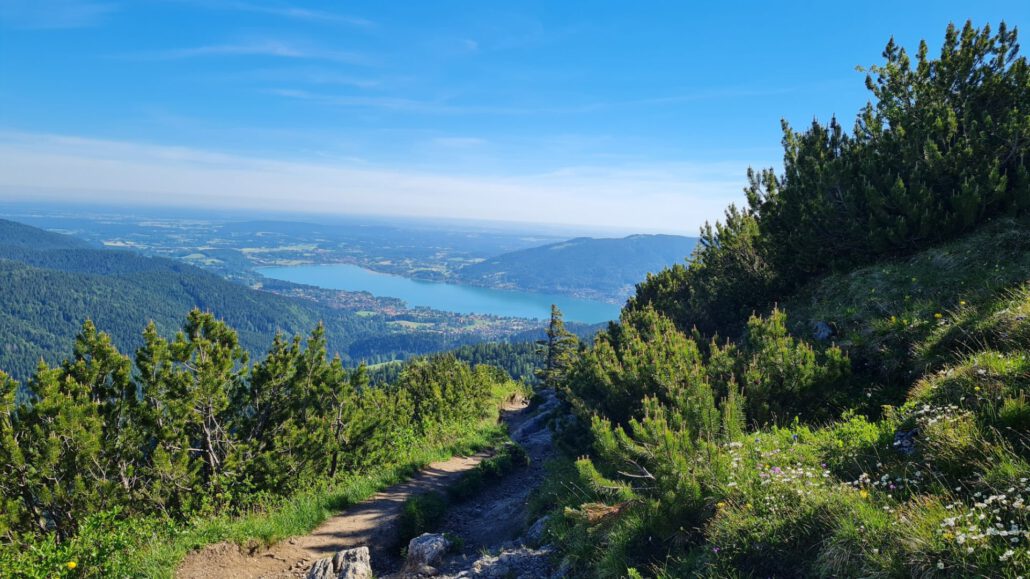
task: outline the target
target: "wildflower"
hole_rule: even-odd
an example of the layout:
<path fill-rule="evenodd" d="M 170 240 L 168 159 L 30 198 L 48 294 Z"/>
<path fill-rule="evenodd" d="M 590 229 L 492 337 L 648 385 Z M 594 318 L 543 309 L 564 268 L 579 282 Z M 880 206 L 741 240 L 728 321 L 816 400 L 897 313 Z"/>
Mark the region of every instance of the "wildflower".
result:
<path fill-rule="evenodd" d="M 937 565 L 937 568 L 943 570 L 945 567 L 945 565 L 943 561 L 939 561 Z"/>
<path fill-rule="evenodd" d="M 859 491 L 859 493 L 860 497 L 864 499 L 868 498 L 869 494 L 865 489 L 863 489 Z"/>
<path fill-rule="evenodd" d="M 72 570 L 76 569 L 78 564 L 74 561 L 70 561 L 66 563 L 66 565 L 67 569 Z"/>
<path fill-rule="evenodd" d="M 718 509 L 722 509 L 726 507 L 726 503 L 722 501 L 721 501 L 717 503 L 716 506 Z"/>
<path fill-rule="evenodd" d="M 940 313 L 938 312 L 934 314 L 934 318 L 939 320 L 942 319 L 943 315 Z"/>
<path fill-rule="evenodd" d="M 964 300 L 960 300 L 959 305 L 961 306 L 965 306 L 967 302 Z"/>

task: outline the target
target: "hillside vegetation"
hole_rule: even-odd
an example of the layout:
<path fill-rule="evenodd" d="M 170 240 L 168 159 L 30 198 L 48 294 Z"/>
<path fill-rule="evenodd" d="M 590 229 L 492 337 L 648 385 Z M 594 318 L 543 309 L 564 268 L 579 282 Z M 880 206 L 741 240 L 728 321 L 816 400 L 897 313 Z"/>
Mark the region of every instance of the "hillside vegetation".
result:
<path fill-rule="evenodd" d="M 569 565 L 588 576 L 865 576 L 1020 576 L 1030 571 L 1030 401 L 1030 240 L 1030 180 L 1030 67 L 1018 51 L 1015 32 L 1000 26 L 997 32 L 967 26 L 948 29 L 939 58 L 932 59 L 923 43 L 914 57 L 891 42 L 884 51 L 885 63 L 868 69 L 872 99 L 848 135 L 835 120 L 799 133 L 784 125 L 784 173 L 750 172 L 747 207 L 728 209 L 725 221 L 705 228 L 691 263 L 664 271 L 642 282 L 618 323 L 599 335 L 552 383 L 560 389 L 573 414 L 556 425 L 571 457 L 552 466 L 552 477 L 533 500 L 536 511 L 554 510 L 550 531 Z"/>
<path fill-rule="evenodd" d="M 1021 577 L 1030 572 L 1030 63 L 1020 55 L 1015 30 L 949 26 L 939 56 L 931 57 L 924 42 L 913 57 L 891 41 L 865 80 L 872 97 L 848 133 L 835 119 L 799 132 L 784 124 L 784 170 L 749 171 L 747 206 L 728 208 L 723 222 L 705 228 L 690 261 L 646 277 L 618 320 L 584 345 L 565 328 L 555 307 L 536 369 L 543 386 L 558 389 L 565 410 L 553 419 L 555 444 L 565 451 L 529 502 L 534 515 L 550 513 L 545 536 L 570 574 L 588 577 Z M 323 327 L 306 339 L 277 337 L 263 360 L 251 366 L 238 334 L 212 315 L 195 309 L 172 340 L 148 325 L 134 361 L 119 353 L 108 336 L 85 323 L 66 362 L 40 366 L 23 387 L 0 373 L 0 572 L 15 576 L 165 574 L 187 548 L 226 538 L 273 541 L 311 527 L 353 489 L 351 476 L 381 477 L 457 440 L 475 439 L 502 400 L 522 389 L 500 370 L 444 356 L 412 361 L 381 386 L 372 386 L 364 369 L 346 372 L 340 359 L 329 359 Z M 528 346 L 464 351 L 468 359 L 500 358 L 514 372 L 529 372 Z M 285 511 L 289 529 L 245 522 L 276 520 Z M 148 568 L 141 553 L 164 553 Z"/>
<path fill-rule="evenodd" d="M 348 373 L 339 359 L 327 357 L 324 327 L 318 326 L 306 340 L 276 336 L 265 357 L 251 365 L 235 331 L 209 313 L 193 310 L 174 339 L 164 340 L 151 323 L 133 360 L 115 349 L 109 337 L 87 321 L 76 339 L 72 356 L 53 368 L 42 363 L 18 397 L 19 385 L 0 372 L 0 505 L 0 575 L 23 577 L 169 575 L 186 549 L 233 536 L 234 516 L 265 512 L 264 521 L 286 520 L 286 529 L 267 524 L 238 531 L 237 537 L 270 541 L 310 529 L 345 499 L 366 494 L 457 442 L 480 440 L 483 430 L 496 423 L 497 407 L 523 389 L 498 369 L 482 365 L 474 368 L 447 355 L 410 362 L 391 385 L 370 387 L 363 366 Z M 151 557 L 140 556 L 146 546 Z"/>
<path fill-rule="evenodd" d="M 76 335 L 86 318 L 111 336 L 116 347 L 131 351 L 142 343 L 141 329 L 152 320 L 162 336 L 172 336 L 183 318 L 193 307 L 214 312 L 237 330 L 242 347 L 253 356 L 262 353 L 277 331 L 293 334 L 307 333 L 321 321 L 325 326 L 328 350 L 341 354 L 349 365 L 363 359 L 398 358 L 437 351 L 460 345 L 462 338 L 437 333 L 393 332 L 382 316 L 359 316 L 351 312 L 253 290 L 225 280 L 215 274 L 169 259 L 143 256 L 127 251 L 94 249 L 81 240 L 0 219 L 0 303 L 5 304 L 0 316 L 0 368 L 21 380 L 29 378 L 41 358 L 54 365 L 71 349 Z"/>
<path fill-rule="evenodd" d="M 581 297 L 622 303 L 632 292 L 634 285 L 647 274 L 659 271 L 688 257 L 697 243 L 697 238 L 669 235 L 634 235 L 619 239 L 577 238 L 562 242 L 507 253 L 464 267 L 458 271 L 458 276 L 463 282 L 496 287 L 508 287 L 540 292 L 572 294 Z"/>

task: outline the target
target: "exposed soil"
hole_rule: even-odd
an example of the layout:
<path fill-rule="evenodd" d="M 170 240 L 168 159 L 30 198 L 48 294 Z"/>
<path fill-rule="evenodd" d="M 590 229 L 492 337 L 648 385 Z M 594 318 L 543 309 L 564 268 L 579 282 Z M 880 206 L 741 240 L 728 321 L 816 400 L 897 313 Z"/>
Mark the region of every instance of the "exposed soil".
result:
<path fill-rule="evenodd" d="M 377 574 L 394 572 L 401 564 L 397 539 L 399 518 L 404 502 L 413 495 L 443 491 L 464 473 L 474 468 L 490 454 L 480 453 L 469 457 L 457 457 L 430 465 L 408 481 L 391 487 L 329 519 L 308 535 L 295 537 L 266 548 L 248 548 L 229 543 L 219 543 L 189 554 L 177 570 L 176 577 L 180 579 L 249 578 L 283 578 L 302 577 L 316 560 L 331 556 L 339 550 L 362 546 L 369 547 Z M 463 537 L 466 542 L 465 553 L 475 553 L 473 549 L 490 546 L 513 537 L 525 527 L 524 508 L 527 497 L 540 475 L 543 461 L 550 452 L 550 435 L 538 411 L 530 411 L 522 404 L 505 408 L 501 415 L 516 440 L 525 446 L 532 459 L 532 466 L 518 470 L 471 500 L 456 506 L 447 515 L 441 529 Z"/>

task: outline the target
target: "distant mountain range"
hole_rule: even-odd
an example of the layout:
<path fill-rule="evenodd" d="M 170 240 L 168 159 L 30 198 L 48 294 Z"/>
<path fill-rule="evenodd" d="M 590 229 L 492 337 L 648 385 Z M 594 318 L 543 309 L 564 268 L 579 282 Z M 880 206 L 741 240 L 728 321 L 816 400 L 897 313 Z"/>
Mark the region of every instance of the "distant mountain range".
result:
<path fill-rule="evenodd" d="M 698 242 L 697 238 L 671 235 L 632 235 L 624 238 L 575 238 L 567 241 L 506 253 L 463 268 L 457 272 L 457 279 L 467 284 L 573 295 L 579 297 L 619 303 L 632 295 L 635 284 L 643 280 L 648 272 L 656 272 L 688 258 Z"/>

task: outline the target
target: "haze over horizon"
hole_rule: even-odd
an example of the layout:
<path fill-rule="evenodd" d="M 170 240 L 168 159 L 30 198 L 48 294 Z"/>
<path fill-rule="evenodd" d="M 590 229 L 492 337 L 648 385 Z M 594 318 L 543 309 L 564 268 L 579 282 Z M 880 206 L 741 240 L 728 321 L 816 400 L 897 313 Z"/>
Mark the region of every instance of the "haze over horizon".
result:
<path fill-rule="evenodd" d="M 867 97 L 858 67 L 876 63 L 889 36 L 911 50 L 925 37 L 934 53 L 947 22 L 1026 24 L 1030 9 L 995 2 L 871 3 L 861 12 L 809 2 L 783 7 L 755 3 L 701 7 L 654 2 L 629 15 L 616 3 L 527 3 L 508 8 L 471 2 L 408 4 L 195 0 L 128 2 L 90 0 L 0 0 L 0 201 L 68 201 L 184 207 L 491 220 L 695 235 L 701 222 L 720 218 L 727 203 L 741 200 L 746 168 L 780 165 L 780 117 L 797 127 L 837 114 L 847 129 Z"/>

